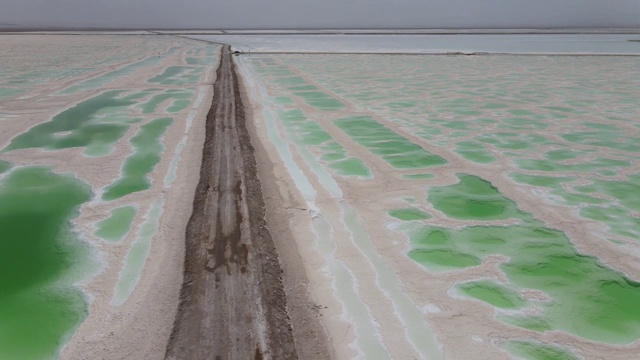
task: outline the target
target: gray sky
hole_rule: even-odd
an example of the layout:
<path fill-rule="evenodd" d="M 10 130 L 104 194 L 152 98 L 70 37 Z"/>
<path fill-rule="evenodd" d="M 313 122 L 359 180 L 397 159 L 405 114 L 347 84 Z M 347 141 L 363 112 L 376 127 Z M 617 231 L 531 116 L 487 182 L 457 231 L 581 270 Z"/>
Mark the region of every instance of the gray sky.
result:
<path fill-rule="evenodd" d="M 423 28 L 558 27 L 640 27 L 640 0 L 0 0 L 0 24 L 13 24 L 33 26 L 76 26 L 153 28 L 277 28 Z"/>

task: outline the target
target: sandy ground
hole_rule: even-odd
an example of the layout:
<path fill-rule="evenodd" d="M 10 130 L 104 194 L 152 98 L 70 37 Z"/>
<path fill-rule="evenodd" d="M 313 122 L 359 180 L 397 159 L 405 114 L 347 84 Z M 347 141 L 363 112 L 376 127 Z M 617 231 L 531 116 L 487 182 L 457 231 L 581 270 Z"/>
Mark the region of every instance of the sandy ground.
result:
<path fill-rule="evenodd" d="M 89 278 L 79 284 L 89 299 L 89 315 L 60 354 L 62 359 L 163 359 L 177 308 L 181 283 L 184 252 L 184 231 L 191 212 L 194 192 L 197 184 L 204 139 L 204 120 L 213 95 L 211 85 L 215 76 L 213 66 L 204 72 L 199 84 L 192 86 L 195 101 L 199 93 L 204 99 L 196 110 L 191 127 L 186 129 L 186 120 L 194 104 L 173 116 L 174 120 L 163 141 L 165 148 L 161 161 L 150 175 L 152 188 L 108 203 L 96 199 L 83 205 L 74 225 L 81 238 L 92 245 L 96 260 L 92 268 L 85 269 Z M 30 35 L 26 37 L 14 35 L 0 38 L 0 45 L 3 49 L 12 48 L 12 63 L 3 65 L 14 74 L 29 67 L 57 70 L 61 63 L 72 67 L 93 66 L 93 70 L 79 77 L 49 78 L 33 85 L 18 98 L 0 100 L 0 110 L 8 119 L 0 124 L 0 146 L 5 147 L 13 137 L 34 125 L 47 121 L 56 114 L 96 94 L 105 88 L 82 92 L 69 96 L 53 95 L 58 91 L 85 79 L 95 77 L 177 46 L 177 51 L 156 65 L 141 69 L 128 76 L 109 83 L 106 88 L 132 91 L 155 87 L 145 81 L 163 72 L 166 67 L 183 64 L 187 52 L 193 48 L 204 48 L 202 43 L 166 37 L 62 37 Z M 142 122 L 134 125 L 118 143 L 114 152 L 103 158 L 89 158 L 82 155 L 82 148 L 47 151 L 27 149 L 1 154 L 2 159 L 18 165 L 39 165 L 52 166 L 54 171 L 60 173 L 70 172 L 91 185 L 95 193 L 118 177 L 123 161 L 131 152 L 129 141 L 143 123 L 162 114 L 156 112 L 147 116 Z M 152 242 L 151 249 L 138 285 L 128 300 L 121 307 L 110 304 L 124 259 L 152 203 L 161 196 L 166 201 L 160 227 Z M 129 234 L 121 243 L 108 243 L 92 235 L 96 222 L 107 217 L 112 208 L 134 203 L 138 210 Z M 183 135 L 189 138 L 182 152 L 176 179 L 170 187 L 164 188 L 164 180 Z M 94 65 L 109 59 L 114 61 L 103 65 Z M 121 57 L 121 52 L 128 53 L 128 57 Z"/>

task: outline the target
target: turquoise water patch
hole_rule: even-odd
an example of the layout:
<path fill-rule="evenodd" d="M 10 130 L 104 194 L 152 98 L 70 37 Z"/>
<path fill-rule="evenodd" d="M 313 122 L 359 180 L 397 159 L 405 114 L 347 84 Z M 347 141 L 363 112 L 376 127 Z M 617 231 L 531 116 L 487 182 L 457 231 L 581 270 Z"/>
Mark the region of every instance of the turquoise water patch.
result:
<path fill-rule="evenodd" d="M 356 116 L 335 120 L 334 123 L 337 126 L 359 144 L 365 147 L 375 154 L 380 156 L 392 166 L 401 169 L 411 169 L 428 167 L 446 164 L 446 160 L 436 155 L 430 153 L 389 129 L 367 116 Z"/>
<path fill-rule="evenodd" d="M 579 358 L 574 355 L 569 351 L 561 347 L 553 346 L 531 341 L 517 340 L 506 342 L 502 347 L 512 355 L 527 360 L 578 360 Z"/>
<path fill-rule="evenodd" d="M 538 331 L 558 329 L 592 340 L 618 344 L 627 344 L 640 338 L 640 310 L 636 305 L 640 299 L 640 284 L 603 265 L 595 258 L 577 253 L 570 241 L 562 232 L 544 228 L 542 224 L 534 221 L 522 226 L 470 226 L 458 230 L 424 226 L 409 232 L 414 248 L 408 255 L 430 270 L 436 272 L 478 265 L 484 257 L 491 254 L 508 256 L 509 260 L 499 266 L 507 276 L 512 287 L 541 290 L 553 300 L 536 305 L 542 310 L 540 315 L 512 314 L 499 314 L 500 319 L 511 324 Z M 477 294 L 475 297 L 490 304 L 496 301 Z"/>
<path fill-rule="evenodd" d="M 498 308 L 507 309 L 513 309 L 522 308 L 526 303 L 519 293 L 502 285 L 490 280 L 480 280 L 456 285 L 456 290 L 464 296 L 482 301 Z"/>
<path fill-rule="evenodd" d="M 472 141 L 461 141 L 456 143 L 456 147 L 455 152 L 462 156 L 464 158 L 470 161 L 483 164 L 494 163 L 497 159 L 493 155 L 485 146 L 478 142 Z"/>
<path fill-rule="evenodd" d="M 1 174 L 12 168 L 14 166 L 10 163 L 2 160 L 0 160 L 0 174 Z"/>
<path fill-rule="evenodd" d="M 579 215 L 584 218 L 598 221 L 608 226 L 610 233 L 636 240 L 640 237 L 640 217 L 636 214 L 640 213 L 640 174 L 629 175 L 625 181 L 599 179 L 594 177 L 590 177 L 590 185 L 573 186 L 563 185 L 577 179 L 567 177 L 529 175 L 521 173 L 513 173 L 509 175 L 515 182 L 536 186 L 550 188 L 555 201 L 564 205 L 579 206 Z M 615 175 L 614 171 L 608 175 Z"/>
<path fill-rule="evenodd" d="M 431 179 L 435 178 L 435 175 L 433 174 L 404 174 L 400 176 L 404 179 L 412 180 L 416 180 Z"/>
<path fill-rule="evenodd" d="M 637 137 L 632 137 L 621 131 L 614 131 L 607 129 L 601 129 L 598 131 L 594 131 L 580 132 L 576 131 L 561 135 L 563 139 L 573 143 L 580 144 L 602 147 L 621 151 L 640 152 L 640 147 Z"/>
<path fill-rule="evenodd" d="M 415 220 L 422 220 L 431 218 L 431 216 L 425 212 L 416 208 L 404 208 L 400 209 L 395 209 L 388 212 L 390 216 L 402 220 L 406 221 Z"/>
<path fill-rule="evenodd" d="M 299 86 L 307 84 L 305 80 L 301 77 L 295 76 L 287 76 L 285 77 L 280 77 L 275 80 L 275 82 L 279 85 L 291 87 Z M 281 75 L 288 75 L 293 74 L 288 70 L 280 70 L 282 71 Z M 272 72 L 270 73 L 274 74 L 278 73 Z"/>
<path fill-rule="evenodd" d="M 537 315 L 529 315 L 524 312 L 499 313 L 498 318 L 508 323 L 535 331 L 560 330 L 591 340 L 619 344 L 628 344 L 640 338 L 640 309 L 636 306 L 640 301 L 640 284 L 620 273 L 607 267 L 596 258 L 578 253 L 569 239 L 563 232 L 546 228 L 543 223 L 517 209 L 512 201 L 503 196 L 489 183 L 479 178 L 468 175 L 458 175 L 460 182 L 455 185 L 431 189 L 429 197 L 434 206 L 452 218 L 486 219 L 488 213 L 490 218 L 500 218 L 517 217 L 523 221 L 522 225 L 504 226 L 469 226 L 459 229 L 449 229 L 435 226 L 417 225 L 406 229 L 413 245 L 409 256 L 433 272 L 438 272 L 477 266 L 487 255 L 501 255 L 509 259 L 498 266 L 507 275 L 509 292 L 504 288 L 488 287 L 484 283 L 480 288 L 462 289 L 470 296 L 499 308 L 508 308 L 510 301 L 517 308 L 523 304 L 514 301 L 517 289 L 534 289 L 544 292 L 551 300 L 536 303 Z M 473 205 L 470 209 L 467 203 L 488 200 L 493 203 L 491 211 L 477 211 Z M 495 207 L 502 211 L 493 211 Z"/>
<path fill-rule="evenodd" d="M 273 99 L 276 104 L 281 105 L 292 105 L 296 103 L 289 97 L 282 96 L 278 96 Z"/>
<path fill-rule="evenodd" d="M 522 174 L 524 173 L 512 173 L 508 175 L 515 181 L 519 183 L 536 186 L 549 188 L 554 189 L 558 189 L 562 187 L 562 183 L 570 182 L 575 180 L 575 178 L 569 177 L 545 176 Z"/>
<path fill-rule="evenodd" d="M 18 88 L 10 88 L 2 87 L 4 88 L 0 88 L 0 99 L 7 98 L 19 95 L 20 94 L 25 92 L 26 90 Z"/>
<path fill-rule="evenodd" d="M 459 183 L 449 186 L 432 188 L 429 192 L 428 200 L 433 204 L 434 208 L 441 211 L 449 217 L 457 219 L 468 220 L 501 220 L 513 218 L 526 220 L 533 219 L 530 215 L 519 210 L 514 202 L 504 197 L 490 182 L 475 176 L 464 174 L 458 174 Z"/>
<path fill-rule="evenodd" d="M 175 90 L 171 89 L 164 92 L 160 93 L 153 96 L 146 102 L 141 104 L 142 114 L 149 114 L 153 113 L 157 111 L 157 107 L 162 103 L 168 100 L 177 101 L 177 100 L 186 101 L 188 105 L 190 100 L 193 96 L 195 92 L 191 91 Z"/>
<path fill-rule="evenodd" d="M 284 125 L 288 135 L 295 142 L 301 145 L 316 148 L 321 154 L 320 159 L 339 175 L 344 176 L 354 176 L 366 178 L 371 178 L 371 171 L 360 159 L 348 156 L 346 151 L 342 145 L 334 140 L 318 123 L 307 118 L 300 108 L 292 110 L 283 110 L 278 113 L 279 117 Z"/>
<path fill-rule="evenodd" d="M 577 206 L 587 204 L 602 204 L 607 202 L 606 200 L 578 193 L 568 191 L 564 189 L 562 184 L 576 180 L 575 178 L 569 177 L 544 176 L 534 175 L 529 175 L 521 173 L 512 173 L 508 175 L 518 183 L 553 189 L 550 193 L 554 196 L 554 201 L 564 205 Z"/>
<path fill-rule="evenodd" d="M 78 240 L 69 222 L 78 216 L 79 206 L 91 199 L 91 190 L 86 184 L 69 175 L 54 174 L 49 169 L 40 167 L 16 168 L 5 176 L 0 183 L 0 226 L 3 230 L 3 235 L 0 239 L 0 359 L 31 359 L 56 358 L 61 347 L 87 315 L 87 308 L 83 294 L 71 284 L 78 279 L 74 271 L 88 262 L 89 250 L 86 244 Z"/>
<path fill-rule="evenodd" d="M 161 56 L 151 56 L 141 61 L 128 65 L 116 70 L 107 73 L 94 78 L 83 81 L 57 93 L 60 95 L 67 95 L 82 91 L 104 88 L 107 84 L 136 72 L 137 70 L 153 66 L 163 61 L 165 56 L 169 55 L 175 51 L 176 47 Z"/>
<path fill-rule="evenodd" d="M 134 192 L 142 191 L 150 188 L 151 184 L 147 176 L 155 167 L 160 160 L 160 156 L 164 148 L 162 141 L 164 134 L 168 128 L 173 122 L 173 118 L 161 118 L 153 120 L 146 124 L 141 126 L 139 131 L 130 141 L 134 149 L 133 154 L 127 157 L 122 169 L 122 176 L 110 185 L 106 187 L 102 199 L 108 201 L 114 200 L 122 197 Z"/>
<path fill-rule="evenodd" d="M 135 103 L 132 99 L 121 97 L 122 91 L 108 91 L 84 101 L 71 108 L 66 110 L 55 116 L 48 122 L 37 125 L 25 132 L 13 138 L 10 144 L 1 152 L 31 148 L 40 148 L 51 150 L 80 147 L 85 147 L 84 153 L 89 156 L 104 156 L 113 151 L 113 146 L 127 131 L 131 123 L 139 120 L 121 115 L 121 111 L 126 111 L 128 107 Z"/>
<path fill-rule="evenodd" d="M 199 57 L 186 57 L 185 62 L 189 65 L 211 65 L 216 62 L 216 58 L 212 56 L 210 57 L 201 58 Z"/>
<path fill-rule="evenodd" d="M 579 212 L 581 217 L 602 222 L 608 226 L 612 234 L 623 236 L 638 241 L 640 238 L 640 219 L 637 214 L 636 216 L 631 215 L 630 211 L 618 206 L 611 205 L 606 207 L 594 206 L 582 207 Z"/>
<path fill-rule="evenodd" d="M 169 107 L 165 110 L 169 113 L 173 114 L 181 111 L 187 108 L 191 105 L 191 101 L 189 100 L 174 100 Z"/>
<path fill-rule="evenodd" d="M 160 221 L 163 211 L 164 199 L 160 198 L 154 201 L 146 215 L 144 223 L 141 226 L 131 248 L 128 252 L 115 289 L 115 293 L 110 304 L 117 306 L 124 304 L 134 290 L 142 274 L 151 246 L 152 240 L 157 233 L 160 225 Z"/>
<path fill-rule="evenodd" d="M 293 94 L 303 99 L 307 104 L 320 110 L 339 110 L 344 108 L 344 104 L 338 100 L 327 94 L 320 91 L 294 91 Z"/>
<path fill-rule="evenodd" d="M 111 216 L 97 223 L 97 229 L 94 234 L 94 235 L 111 242 L 119 242 L 127 235 L 129 231 L 137 211 L 134 206 L 122 206 L 111 211 Z"/>
<path fill-rule="evenodd" d="M 595 169 L 616 169 L 622 167 L 628 167 L 632 164 L 627 160 L 622 160 L 600 157 L 598 157 L 587 163 L 573 164 L 564 164 L 548 159 L 517 159 L 515 160 L 517 167 L 523 170 L 554 172 L 571 171 L 580 172 L 591 172 Z"/>
<path fill-rule="evenodd" d="M 308 84 L 302 77 L 296 76 L 290 76 L 294 74 L 287 69 L 279 67 L 274 69 L 264 70 L 264 73 L 279 76 L 274 79 L 274 83 L 284 87 L 294 95 L 299 97 L 309 105 L 319 110 L 327 111 L 344 109 L 345 105 L 341 101 L 322 91 L 317 86 Z M 284 100 L 284 104 L 290 104 L 293 102 L 289 102 L 288 97 L 278 97 Z"/>
<path fill-rule="evenodd" d="M 592 184 L 584 186 L 581 186 L 574 188 L 578 191 L 590 194 L 595 193 L 603 194 L 617 199 L 627 210 L 640 211 L 640 174 L 636 174 L 628 176 L 628 180 L 624 181 L 608 181 L 596 179 L 592 179 Z"/>
<path fill-rule="evenodd" d="M 479 135 L 475 137 L 476 140 L 482 142 L 490 144 L 500 149 L 509 150 L 533 150 L 541 146 L 554 144 L 553 142 L 545 137 L 540 135 L 530 134 L 522 134 L 507 132 L 495 132 L 497 133 Z"/>
<path fill-rule="evenodd" d="M 200 80 L 202 74 L 202 70 L 200 67 L 182 66 L 172 66 L 165 69 L 165 71 L 161 74 L 149 79 L 148 82 L 164 85 L 184 85 L 197 84 Z"/>

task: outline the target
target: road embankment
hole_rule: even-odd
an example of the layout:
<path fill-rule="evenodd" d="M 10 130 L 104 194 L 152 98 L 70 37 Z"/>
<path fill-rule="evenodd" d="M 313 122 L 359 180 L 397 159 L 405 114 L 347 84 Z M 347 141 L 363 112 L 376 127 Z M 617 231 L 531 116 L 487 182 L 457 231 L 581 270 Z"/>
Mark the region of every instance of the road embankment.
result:
<path fill-rule="evenodd" d="M 199 183 L 196 190 L 193 211 L 186 230 L 186 249 L 181 300 L 166 354 L 166 359 L 297 359 L 282 281 L 282 272 L 275 247 L 265 222 L 265 207 L 257 174 L 256 163 L 245 122 L 245 114 L 240 94 L 239 83 L 229 47 L 223 46 L 215 86 L 212 106 L 207 116 L 205 142 Z"/>

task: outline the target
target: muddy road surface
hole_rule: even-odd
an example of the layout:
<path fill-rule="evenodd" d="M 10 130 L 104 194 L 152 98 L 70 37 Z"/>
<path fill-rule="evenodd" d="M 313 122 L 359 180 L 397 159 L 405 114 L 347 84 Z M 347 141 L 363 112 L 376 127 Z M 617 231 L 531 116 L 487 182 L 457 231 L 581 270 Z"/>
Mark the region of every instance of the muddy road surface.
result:
<path fill-rule="evenodd" d="M 297 359 L 281 277 L 282 272 L 276 251 L 265 222 L 264 203 L 256 171 L 256 164 L 245 122 L 245 116 L 240 94 L 239 84 L 229 47 L 224 45 L 214 87 L 213 105 L 207 117 L 205 144 L 199 182 L 194 202 L 194 209 L 186 230 L 186 255 L 180 305 L 166 353 L 166 359 Z"/>

